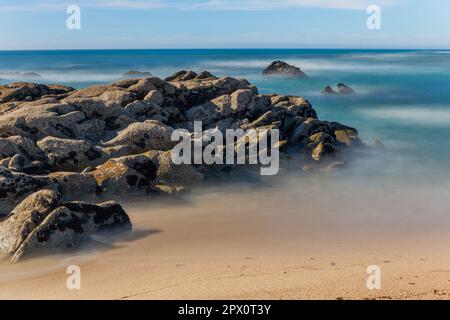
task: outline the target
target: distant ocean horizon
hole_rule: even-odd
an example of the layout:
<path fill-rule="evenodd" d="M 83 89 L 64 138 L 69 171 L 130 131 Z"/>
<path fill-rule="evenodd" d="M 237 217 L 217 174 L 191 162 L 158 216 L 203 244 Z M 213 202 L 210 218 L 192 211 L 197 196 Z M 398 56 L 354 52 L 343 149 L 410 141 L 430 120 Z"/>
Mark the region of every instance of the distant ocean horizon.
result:
<path fill-rule="evenodd" d="M 391 175 L 399 174 L 402 179 L 409 176 L 442 179 L 449 179 L 450 138 L 450 50 L 439 49 L 226 49 L 103 49 L 99 50 L 48 50 L 26 51 L 0 51 L 0 86 L 15 81 L 28 81 L 42 83 L 58 83 L 78 88 L 117 81 L 126 71 L 135 70 L 150 73 L 155 76 L 164 78 L 180 70 L 209 71 L 218 76 L 229 76 L 247 79 L 258 87 L 260 93 L 274 93 L 302 96 L 309 100 L 317 111 L 320 118 L 345 123 L 358 129 L 363 140 L 369 143 L 374 139 L 379 139 L 388 147 L 390 157 L 382 160 L 375 167 L 363 167 L 364 171 L 386 170 Z M 282 60 L 299 67 L 308 75 L 307 79 L 287 79 L 262 77 L 261 72 L 273 60 Z M 358 93 L 352 97 L 327 97 L 321 95 L 321 90 L 328 85 L 333 86 L 341 82 L 350 86 Z M 36 73 L 32 79 L 28 79 L 19 73 Z"/>

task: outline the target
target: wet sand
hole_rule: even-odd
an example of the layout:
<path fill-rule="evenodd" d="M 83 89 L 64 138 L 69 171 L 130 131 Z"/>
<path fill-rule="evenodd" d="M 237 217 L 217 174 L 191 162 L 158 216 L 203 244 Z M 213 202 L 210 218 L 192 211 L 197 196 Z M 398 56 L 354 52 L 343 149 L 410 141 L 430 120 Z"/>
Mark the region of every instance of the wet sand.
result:
<path fill-rule="evenodd" d="M 11 264 L 4 258 L 0 263 L 0 299 L 260 299 L 450 299 L 450 223 L 447 187 L 423 183 L 419 185 L 373 181 L 329 178 L 319 179 L 303 179 L 301 184 L 296 178 L 277 186 L 233 185 L 225 188 L 201 189 L 174 202 L 164 201 L 131 202 L 124 205 L 134 224 L 134 232 L 125 238 L 100 240 L 111 244 L 76 253 L 28 260 L 18 264 Z M 81 290 L 69 290 L 66 286 L 66 267 L 76 264 L 81 267 Z M 381 290 L 368 290 L 366 268 L 371 265 L 378 265 L 382 270 Z"/>

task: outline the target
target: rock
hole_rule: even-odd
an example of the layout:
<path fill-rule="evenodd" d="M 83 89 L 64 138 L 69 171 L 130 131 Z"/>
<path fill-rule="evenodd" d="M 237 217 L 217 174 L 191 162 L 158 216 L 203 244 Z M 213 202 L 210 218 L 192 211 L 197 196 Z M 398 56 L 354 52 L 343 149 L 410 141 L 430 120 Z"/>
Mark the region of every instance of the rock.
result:
<path fill-rule="evenodd" d="M 299 69 L 299 68 L 282 61 L 274 61 L 263 71 L 263 75 L 280 76 L 292 77 L 297 78 L 305 78 L 306 74 Z"/>
<path fill-rule="evenodd" d="M 214 76 L 214 75 L 207 71 L 203 71 L 197 75 L 196 78 L 197 79 L 203 79 L 216 78 L 218 78 Z"/>
<path fill-rule="evenodd" d="M 157 168 L 156 176 L 158 181 L 169 184 L 182 185 L 192 185 L 198 183 L 202 181 L 204 177 L 194 166 L 188 165 L 175 165 L 171 158 L 171 151 L 162 152 L 158 151 L 156 152 L 149 152 L 148 155 L 154 162 Z"/>
<path fill-rule="evenodd" d="M 0 158 L 4 158 L 11 157 L 15 155 L 21 155 L 30 160 L 41 159 L 43 155 L 42 151 L 38 148 L 35 142 L 30 139 L 24 137 L 18 136 L 12 136 L 5 138 L 0 138 Z"/>
<path fill-rule="evenodd" d="M 73 201 L 77 200 L 81 198 L 89 198 L 94 197 L 98 194 L 102 192 L 98 185 L 96 180 L 92 173 L 92 172 L 96 171 L 94 167 L 93 170 L 86 173 L 66 172 L 55 172 L 48 175 L 48 176 L 58 187 L 62 195 L 64 201 Z"/>
<path fill-rule="evenodd" d="M 339 83 L 338 85 L 337 83 L 337 91 L 340 93 L 338 94 L 349 95 L 355 94 L 355 92 L 352 88 L 348 86 L 343 83 Z"/>
<path fill-rule="evenodd" d="M 137 99 L 137 94 L 121 87 L 115 86 L 96 85 L 94 86 L 78 90 L 68 96 L 64 101 L 70 104 L 73 104 L 79 102 L 93 102 L 93 100 L 85 100 L 94 98 L 98 101 L 103 101 L 107 105 L 115 104 L 116 105 L 123 106 Z M 74 100 L 76 99 L 84 99 L 82 100 Z"/>
<path fill-rule="evenodd" d="M 322 91 L 321 93 L 324 95 L 351 95 L 355 94 L 355 91 L 350 87 L 342 83 L 338 83 L 340 84 L 337 84 L 337 89 L 336 91 L 330 86 L 325 87 Z"/>
<path fill-rule="evenodd" d="M 42 190 L 31 195 L 18 205 L 4 221 L 0 223 L 0 251 L 12 256 L 12 262 L 17 262 L 23 258 L 45 253 L 46 254 L 77 248 L 84 243 L 90 240 L 90 236 L 98 232 L 118 230 L 131 230 L 131 221 L 121 206 L 114 202 L 108 202 L 96 205 L 78 202 L 61 203 L 60 195 L 51 190 Z"/>
<path fill-rule="evenodd" d="M 317 161 L 321 160 L 324 157 L 330 157 L 334 156 L 335 152 L 334 148 L 333 147 L 332 145 L 333 144 L 320 142 L 313 150 L 312 153 L 312 158 Z"/>
<path fill-rule="evenodd" d="M 299 142 L 301 142 L 317 133 L 321 133 L 322 132 L 332 136 L 334 136 L 333 130 L 328 122 L 318 120 L 314 118 L 308 118 L 300 123 L 292 132 L 289 137 L 288 142 L 291 144 L 296 144 Z"/>
<path fill-rule="evenodd" d="M 16 154 L 16 155 L 12 157 L 8 164 L 8 168 L 13 171 L 20 172 L 25 172 L 31 167 L 31 163 L 27 158 L 20 154 Z"/>
<path fill-rule="evenodd" d="M 157 105 L 162 106 L 164 102 L 164 97 L 159 91 L 155 90 L 151 90 L 144 98 L 145 101 L 153 103 Z"/>
<path fill-rule="evenodd" d="M 125 109 L 127 111 L 135 118 L 139 121 L 143 121 L 151 119 L 151 120 L 155 120 L 159 121 L 163 123 L 167 123 L 171 115 L 170 113 L 156 104 L 146 100 L 142 101 L 136 101 L 126 106 Z"/>
<path fill-rule="evenodd" d="M 108 161 L 89 174 L 95 178 L 96 184 L 98 187 L 98 192 L 110 194 L 123 194 L 134 191 L 151 191 L 152 183 L 145 175 L 130 167 L 125 164 L 119 157 L 118 159 L 113 159 Z M 153 166 L 148 168 L 150 171 Z"/>
<path fill-rule="evenodd" d="M 126 79 L 129 78 L 133 79 L 136 78 L 143 78 L 152 77 L 152 75 L 150 72 L 132 71 L 128 71 L 122 75 L 122 78 Z"/>
<path fill-rule="evenodd" d="M 84 140 L 61 139 L 61 138 L 48 137 L 36 142 L 39 147 L 45 154 L 48 160 L 49 165 L 53 167 L 53 170 L 62 171 L 78 171 L 90 165 L 96 165 L 105 161 L 106 155 L 100 147 L 93 146 Z"/>
<path fill-rule="evenodd" d="M 46 95 L 57 95 L 66 94 L 75 90 L 73 88 L 59 85 L 48 85 L 38 84 L 23 82 L 16 82 L 11 84 L 3 86 L 0 86 L 0 103 L 12 101 L 34 100 L 38 98 L 42 97 Z"/>
<path fill-rule="evenodd" d="M 231 110 L 223 109 L 220 107 L 222 106 L 215 104 L 219 101 L 215 100 L 216 103 L 209 101 L 201 105 L 195 106 L 191 108 L 185 112 L 186 119 L 189 121 L 202 121 L 204 126 L 208 126 L 214 123 L 223 118 L 228 114 L 231 113 Z"/>
<path fill-rule="evenodd" d="M 331 86 L 328 86 L 324 88 L 321 93 L 324 95 L 336 95 L 339 94 L 335 91 L 334 90 Z"/>
<path fill-rule="evenodd" d="M 137 153 L 152 150 L 169 150 L 175 145 L 171 140 L 173 129 L 158 121 L 152 120 L 148 120 L 142 123 L 133 123 L 123 130 L 118 132 L 117 137 L 103 144 L 106 147 L 121 146 L 125 145 L 131 147 L 130 152 Z"/>

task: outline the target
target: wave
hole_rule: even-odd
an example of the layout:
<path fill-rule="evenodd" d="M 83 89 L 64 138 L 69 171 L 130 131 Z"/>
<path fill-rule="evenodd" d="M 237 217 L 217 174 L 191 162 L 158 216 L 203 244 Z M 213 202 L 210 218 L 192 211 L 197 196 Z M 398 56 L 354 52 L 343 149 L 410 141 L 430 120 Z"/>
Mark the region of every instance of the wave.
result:
<path fill-rule="evenodd" d="M 450 54 L 450 51 L 433 51 L 435 52 L 431 52 L 434 54 Z"/>
<path fill-rule="evenodd" d="M 406 123 L 428 126 L 431 125 L 435 126 L 436 125 L 445 126 L 450 125 L 450 106 L 444 107 L 443 106 L 439 107 L 419 106 L 406 108 L 397 106 L 390 107 L 384 107 L 379 109 L 365 110 L 359 111 L 363 116 L 385 120 L 398 121 Z"/>

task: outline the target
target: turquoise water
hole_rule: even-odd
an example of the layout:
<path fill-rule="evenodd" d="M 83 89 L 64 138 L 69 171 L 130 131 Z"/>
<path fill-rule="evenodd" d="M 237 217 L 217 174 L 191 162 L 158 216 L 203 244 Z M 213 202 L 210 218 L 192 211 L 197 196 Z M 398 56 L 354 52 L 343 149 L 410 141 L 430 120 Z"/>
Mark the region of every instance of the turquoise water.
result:
<path fill-rule="evenodd" d="M 42 78 L 34 82 L 67 84 L 78 88 L 90 85 L 115 81 L 127 70 L 149 71 L 156 76 L 165 77 L 181 69 L 208 70 L 219 76 L 224 75 L 246 78 L 257 86 L 261 93 L 278 93 L 304 96 L 311 101 L 321 119 L 339 121 L 357 128 L 365 141 L 370 142 L 374 139 L 379 139 L 389 148 L 383 156 L 378 155 L 358 167 L 362 171 L 377 173 L 380 169 L 405 179 L 409 177 L 424 179 L 449 179 L 450 138 L 450 51 L 378 50 L 93 50 L 89 51 L 54 51 L 0 52 L 0 72 L 14 71 L 27 72 L 32 71 L 41 74 Z M 291 80 L 261 77 L 261 72 L 272 60 L 284 60 L 298 66 L 308 75 L 308 79 Z M 322 97 L 319 92 L 327 85 L 335 85 L 341 81 L 354 88 L 357 93 L 355 97 Z M 20 79 L 3 79 L 2 84 Z"/>

